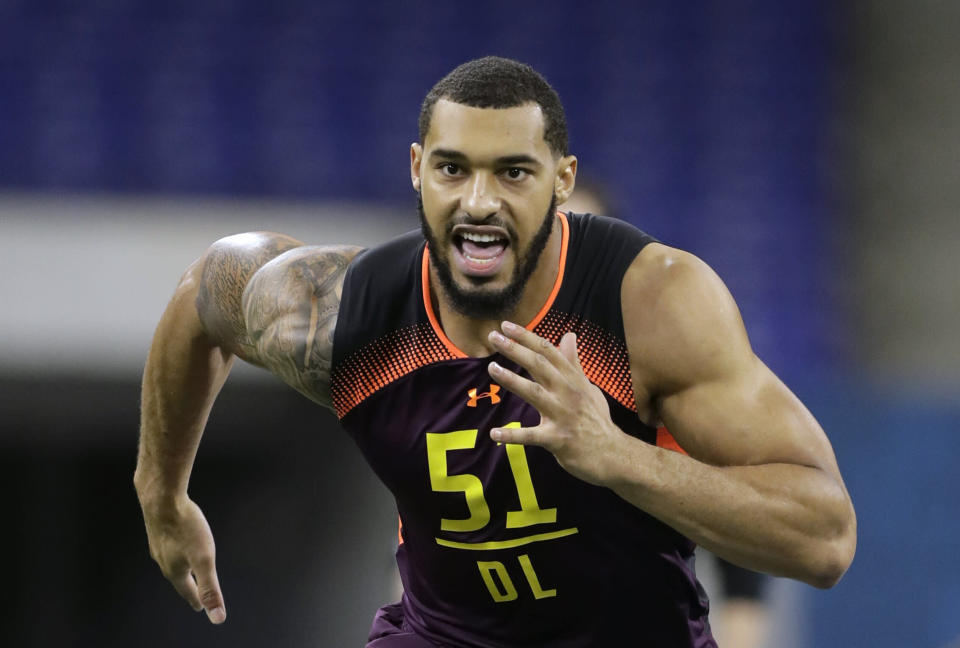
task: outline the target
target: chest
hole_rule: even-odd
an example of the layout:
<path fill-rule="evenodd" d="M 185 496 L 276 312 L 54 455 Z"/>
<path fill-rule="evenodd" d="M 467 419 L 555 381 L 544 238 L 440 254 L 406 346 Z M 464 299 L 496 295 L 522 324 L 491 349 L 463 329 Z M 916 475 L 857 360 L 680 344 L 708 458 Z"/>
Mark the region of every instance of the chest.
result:
<path fill-rule="evenodd" d="M 509 469 L 510 458 L 505 447 L 492 441 L 489 435 L 491 428 L 510 425 L 531 427 L 540 421 L 536 410 L 492 380 L 486 370 L 489 359 L 467 358 L 423 367 L 395 381 L 369 398 L 342 421 L 372 468 L 398 498 L 408 495 L 417 496 L 459 483 L 473 482 L 472 476 L 487 488 L 494 487 L 499 474 Z M 503 357 L 497 357 L 498 362 L 508 363 Z"/>

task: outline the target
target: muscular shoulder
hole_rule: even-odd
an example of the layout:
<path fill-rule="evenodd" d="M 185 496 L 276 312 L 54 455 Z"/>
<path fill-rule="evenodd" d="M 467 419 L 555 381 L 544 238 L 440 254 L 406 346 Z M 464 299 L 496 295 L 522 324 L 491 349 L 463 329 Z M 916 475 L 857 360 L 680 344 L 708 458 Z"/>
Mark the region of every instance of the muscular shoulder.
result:
<path fill-rule="evenodd" d="M 218 240 L 210 246 L 195 266 L 200 269 L 197 288 L 196 303 L 197 311 L 204 328 L 215 343 L 244 359 L 255 363 L 253 352 L 242 314 L 241 297 L 245 288 L 253 275 L 266 263 L 287 251 L 303 245 L 301 241 L 285 235 L 271 232 L 247 232 L 226 237 Z"/>
<path fill-rule="evenodd" d="M 265 264 L 253 275 L 242 294 L 243 314 L 249 337 L 260 363 L 303 394 L 324 405 L 330 406 L 329 387 L 334 333 L 342 295 L 343 282 L 348 266 L 361 249 L 355 246 L 337 245 L 333 246 L 303 246 L 287 251 Z"/>
<path fill-rule="evenodd" d="M 638 255 L 624 276 L 621 292 L 624 325 L 635 384 L 651 398 L 682 389 L 690 384 L 718 379 L 737 369 L 736 365 L 749 362 L 753 357 L 738 308 L 723 282 L 707 264 L 692 254 L 660 244 L 650 244 Z"/>

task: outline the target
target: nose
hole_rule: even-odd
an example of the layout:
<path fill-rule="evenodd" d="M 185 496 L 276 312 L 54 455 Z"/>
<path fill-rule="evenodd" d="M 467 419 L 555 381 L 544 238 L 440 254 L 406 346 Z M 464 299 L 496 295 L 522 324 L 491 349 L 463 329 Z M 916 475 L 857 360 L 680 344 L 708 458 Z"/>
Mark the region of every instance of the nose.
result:
<path fill-rule="evenodd" d="M 461 202 L 462 209 L 474 219 L 484 219 L 497 213 L 501 207 L 499 197 L 496 193 L 493 180 L 486 171 L 476 171 L 466 184 Z"/>

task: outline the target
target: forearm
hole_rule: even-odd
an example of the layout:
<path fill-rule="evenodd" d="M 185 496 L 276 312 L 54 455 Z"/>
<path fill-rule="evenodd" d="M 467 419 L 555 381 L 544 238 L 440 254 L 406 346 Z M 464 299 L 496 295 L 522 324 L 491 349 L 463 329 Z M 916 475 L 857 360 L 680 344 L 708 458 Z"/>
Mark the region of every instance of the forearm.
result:
<path fill-rule="evenodd" d="M 186 493 L 187 485 L 199 442 L 213 403 L 229 372 L 233 359 L 229 352 L 214 344 L 202 326 L 195 306 L 199 268 L 195 266 L 186 273 L 160 321 L 152 342 L 144 372 L 142 388 L 140 440 L 137 466 L 134 480 L 141 503 L 171 501 Z"/>
<path fill-rule="evenodd" d="M 285 235 L 267 232 L 252 232 L 223 238 L 216 242 L 185 273 L 156 330 L 146 364 L 142 388 L 140 445 L 135 482 L 142 504 L 151 499 L 167 501 L 178 495 L 185 495 L 192 465 L 201 436 L 214 401 L 228 374 L 235 355 L 257 365 L 263 364 L 248 333 L 242 306 L 242 296 L 249 281 L 263 265 L 285 252 L 301 246 L 301 242 Z"/>
<path fill-rule="evenodd" d="M 842 575 L 852 558 L 855 542 L 855 521 L 848 496 L 839 481 L 826 471 L 806 466 L 778 463 L 750 466 L 716 467 L 680 454 L 658 448 L 628 437 L 624 450 L 614 461 L 609 485 L 617 494 L 711 551 L 737 564 L 760 571 L 798 579 L 819 587 L 831 587 Z"/>

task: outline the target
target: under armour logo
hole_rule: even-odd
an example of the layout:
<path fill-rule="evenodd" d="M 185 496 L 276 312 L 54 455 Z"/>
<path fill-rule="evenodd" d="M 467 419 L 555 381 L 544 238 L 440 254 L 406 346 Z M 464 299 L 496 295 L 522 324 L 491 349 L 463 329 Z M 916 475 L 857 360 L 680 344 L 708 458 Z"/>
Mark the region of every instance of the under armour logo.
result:
<path fill-rule="evenodd" d="M 478 394 L 478 390 L 475 388 L 469 390 L 468 395 L 469 399 L 466 403 L 468 407 L 476 407 L 480 398 L 490 398 L 491 404 L 495 404 L 501 402 L 501 397 L 497 395 L 500 390 L 500 386 L 495 384 L 491 384 L 488 392 Z"/>

